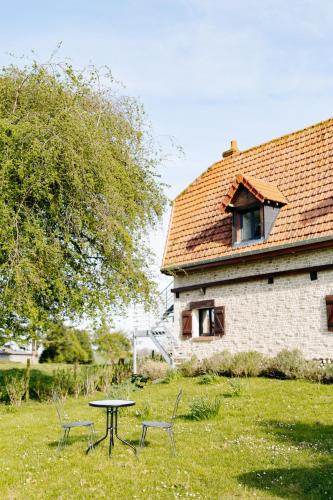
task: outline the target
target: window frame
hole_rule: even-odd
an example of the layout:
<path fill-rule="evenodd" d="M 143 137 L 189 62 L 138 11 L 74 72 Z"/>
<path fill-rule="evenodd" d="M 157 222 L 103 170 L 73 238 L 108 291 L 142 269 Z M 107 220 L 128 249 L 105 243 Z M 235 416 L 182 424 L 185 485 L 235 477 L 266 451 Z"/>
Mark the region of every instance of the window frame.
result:
<path fill-rule="evenodd" d="M 199 327 L 199 338 L 206 337 L 214 337 L 215 335 L 215 326 L 214 307 L 209 307 L 211 308 L 202 308 L 198 309 L 199 315 L 198 319 Z M 203 324 L 202 317 L 203 313 L 208 311 L 209 319 L 209 332 L 211 333 L 203 333 Z"/>
<path fill-rule="evenodd" d="M 264 207 L 264 204 L 256 203 L 256 204 L 240 208 L 234 208 L 232 216 L 232 227 L 233 231 L 232 236 L 232 246 L 244 246 L 259 242 L 264 241 L 265 235 Z M 251 215 L 251 237 L 248 239 L 243 239 L 243 221 L 244 215 L 250 213 Z M 254 216 L 252 214 L 257 211 L 259 211 L 260 225 L 260 237 L 253 237 L 255 226 Z"/>
<path fill-rule="evenodd" d="M 248 241 L 252 241 L 260 239 L 262 236 L 263 231 L 262 230 L 262 221 L 261 206 L 255 206 L 253 207 L 248 209 L 240 210 L 240 221 L 241 237 L 240 242 L 244 243 Z M 250 214 L 250 218 L 251 234 L 250 238 L 245 238 L 244 235 L 244 218 L 245 214 Z M 255 237 L 255 231 L 256 227 L 255 216 L 254 217 L 255 212 L 258 212 L 259 216 L 260 224 L 260 235 L 259 237 Z"/>
<path fill-rule="evenodd" d="M 223 337 L 225 334 L 225 306 L 216 306 L 214 300 L 201 300 L 203 301 L 190 302 L 187 306 L 181 313 L 181 336 L 184 338 L 190 338 L 194 341 L 208 340 L 212 340 Z M 203 314 L 201 310 L 209 310 L 210 334 L 203 334 L 203 331 L 201 319 Z"/>

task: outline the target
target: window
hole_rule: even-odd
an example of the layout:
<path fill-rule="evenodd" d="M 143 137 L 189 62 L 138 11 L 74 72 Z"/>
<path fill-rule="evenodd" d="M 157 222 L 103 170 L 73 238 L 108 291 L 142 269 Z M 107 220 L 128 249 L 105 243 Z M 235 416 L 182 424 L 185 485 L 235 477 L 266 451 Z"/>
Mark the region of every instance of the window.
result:
<path fill-rule="evenodd" d="M 224 307 L 214 307 L 214 300 L 205 300 L 207 301 L 194 302 L 190 303 L 188 309 L 182 312 L 182 335 L 188 337 L 199 338 L 219 336 L 223 336 L 225 332 L 224 325 Z"/>
<path fill-rule="evenodd" d="M 200 309 L 199 312 L 199 336 L 210 336 L 214 335 L 214 320 L 213 309 Z"/>
<path fill-rule="evenodd" d="M 234 210 L 233 215 L 233 243 L 235 244 L 244 243 L 263 238 L 264 229 L 263 218 L 264 220 L 263 210 L 264 210 L 263 206 L 258 206 L 245 209 L 240 209 Z"/>
<path fill-rule="evenodd" d="M 327 323 L 327 330 L 331 332 L 333 332 L 333 296 L 326 296 L 326 303 Z"/>
<path fill-rule="evenodd" d="M 240 213 L 241 221 L 241 241 L 246 241 L 261 238 L 262 233 L 261 228 L 261 221 L 260 208 L 256 208 Z"/>

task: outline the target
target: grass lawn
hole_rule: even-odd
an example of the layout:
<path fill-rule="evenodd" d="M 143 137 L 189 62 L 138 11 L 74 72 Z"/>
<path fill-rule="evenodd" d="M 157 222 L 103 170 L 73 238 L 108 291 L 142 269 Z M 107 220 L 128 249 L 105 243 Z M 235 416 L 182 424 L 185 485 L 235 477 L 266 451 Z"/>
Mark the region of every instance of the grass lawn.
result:
<path fill-rule="evenodd" d="M 119 434 L 134 441 L 139 439 L 141 427 L 135 412 L 149 400 L 151 411 L 150 418 L 164 419 L 170 414 L 179 386 L 183 386 L 184 394 L 175 428 L 176 442 L 178 453 L 174 459 L 170 455 L 167 436 L 163 431 L 149 430 L 147 446 L 136 459 L 131 450 L 117 441 L 112 459 L 108 460 L 106 441 L 90 455 L 85 456 L 86 436 L 79 430 L 74 430 L 69 445 L 58 454 L 56 450 L 59 429 L 53 404 L 29 402 L 16 409 L 0 404 L 0 498 L 22 499 L 69 498 L 183 499 L 268 498 L 333 498 L 333 387 L 300 381 L 282 381 L 262 379 L 243 379 L 241 395 L 237 397 L 227 397 L 229 381 L 221 377 L 214 385 L 199 385 L 197 379 L 182 379 L 167 385 L 155 383 L 133 393 L 137 405 L 120 413 Z M 215 419 L 197 422 L 186 419 L 191 399 L 197 394 L 224 395 L 219 416 Z M 66 400 L 66 411 L 77 419 L 94 419 L 99 437 L 104 433 L 105 415 L 103 410 L 89 407 L 85 398 Z M 102 395 L 98 393 L 95 398 L 101 399 Z"/>

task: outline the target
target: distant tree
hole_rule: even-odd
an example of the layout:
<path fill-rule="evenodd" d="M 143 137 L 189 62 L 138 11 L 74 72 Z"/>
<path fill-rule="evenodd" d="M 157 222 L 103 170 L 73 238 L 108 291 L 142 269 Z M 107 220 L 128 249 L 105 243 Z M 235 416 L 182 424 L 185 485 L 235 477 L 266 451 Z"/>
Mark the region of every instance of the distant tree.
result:
<path fill-rule="evenodd" d="M 71 363 L 80 363 L 87 364 L 93 362 L 93 352 L 89 334 L 85 331 L 66 327 L 62 324 L 57 324 L 49 332 L 44 342 L 46 346 L 41 355 L 40 362 Z"/>
<path fill-rule="evenodd" d="M 119 359 L 124 359 L 128 358 L 131 350 L 131 344 L 129 340 L 122 331 L 111 331 L 107 324 L 105 320 L 102 320 L 101 326 L 97 329 L 94 340 L 94 344 L 96 345 L 98 352 L 100 352 L 105 359 L 111 361 L 119 361 Z"/>
<path fill-rule="evenodd" d="M 41 337 L 53 323 L 68 319 L 95 318 L 103 314 L 111 314 L 115 306 L 125 305 L 132 300 L 150 302 L 155 291 L 149 270 L 151 251 L 145 244 L 146 231 L 155 225 L 162 214 L 165 200 L 156 168 L 159 158 L 150 136 L 142 108 L 134 99 L 117 95 L 111 75 L 102 73 L 93 68 L 85 73 L 77 72 L 68 64 L 34 64 L 30 67 L 5 66 L 0 72 L 0 334 L 1 340 L 18 337 L 36 339 Z"/>

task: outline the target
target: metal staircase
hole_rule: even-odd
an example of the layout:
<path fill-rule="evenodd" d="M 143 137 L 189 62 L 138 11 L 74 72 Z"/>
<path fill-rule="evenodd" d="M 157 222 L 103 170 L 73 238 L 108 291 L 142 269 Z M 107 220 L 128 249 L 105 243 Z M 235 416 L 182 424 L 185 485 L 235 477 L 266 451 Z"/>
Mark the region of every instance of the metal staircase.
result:
<path fill-rule="evenodd" d="M 176 338 L 172 335 L 173 325 L 174 299 L 172 291 L 171 290 L 173 283 L 172 281 L 159 295 L 158 300 L 157 312 L 153 314 L 142 313 L 140 318 L 140 312 L 137 307 L 137 323 L 134 329 L 133 337 L 138 338 L 147 337 L 151 339 L 155 346 L 162 356 L 165 361 L 173 368 L 175 364 L 175 355 L 177 351 L 178 345 Z M 146 328 L 140 328 L 145 322 L 148 327 Z"/>

